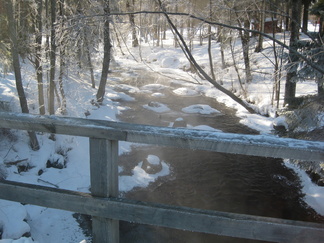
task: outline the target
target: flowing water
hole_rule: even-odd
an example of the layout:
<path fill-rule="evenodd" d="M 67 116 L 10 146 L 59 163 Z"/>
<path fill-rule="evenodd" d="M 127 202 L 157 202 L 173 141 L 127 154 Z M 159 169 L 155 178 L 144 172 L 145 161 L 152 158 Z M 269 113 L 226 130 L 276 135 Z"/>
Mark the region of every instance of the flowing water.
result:
<path fill-rule="evenodd" d="M 136 165 L 150 154 L 156 155 L 170 166 L 171 172 L 169 176 L 160 178 L 146 188 L 137 188 L 123 195 L 123 197 L 138 200 L 185 206 L 197 208 L 288 219 L 317 222 L 324 222 L 324 219 L 303 203 L 299 180 L 293 171 L 285 167 L 281 159 L 276 159 L 218 153 L 202 151 L 193 151 L 176 148 L 152 146 L 136 147 L 129 153 L 120 156 L 120 164 L 124 169 L 124 173 L 130 173 Z M 176 84 L 164 79 L 167 88 L 156 91 L 166 96 L 151 96 L 152 92 L 142 93 L 128 92 L 125 86 L 117 85 L 113 88 L 117 91 L 122 91 L 135 98 L 135 101 L 128 102 L 120 100 L 121 105 L 131 108 L 122 113 L 118 119 L 125 122 L 164 126 L 170 126 L 177 118 L 181 117 L 191 126 L 206 125 L 226 132 L 252 134 L 256 134 L 257 132 L 239 123 L 239 119 L 235 115 L 235 111 L 230 109 L 210 98 L 200 95 L 185 97 L 174 94 L 172 90 L 178 88 Z M 121 242 L 144 243 L 148 242 L 161 243 L 174 242 L 178 243 L 223 242 L 257 242 L 255 241 L 238 239 L 157 227 L 121 222 Z M 219 110 L 222 114 L 210 115 L 188 114 L 182 112 L 182 108 L 194 104 L 205 104 Z M 146 83 L 156 83 L 157 76 L 145 74 L 143 79 L 139 80 L 129 79 L 122 82 L 126 84 L 142 86 Z M 157 102 L 165 104 L 172 110 L 168 112 L 160 113 L 142 108 L 151 102 Z"/>

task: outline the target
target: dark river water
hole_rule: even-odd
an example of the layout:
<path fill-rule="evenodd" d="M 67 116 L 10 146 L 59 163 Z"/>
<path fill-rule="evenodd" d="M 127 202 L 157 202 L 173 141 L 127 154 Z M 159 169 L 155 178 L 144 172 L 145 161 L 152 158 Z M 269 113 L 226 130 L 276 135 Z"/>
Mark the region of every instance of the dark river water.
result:
<path fill-rule="evenodd" d="M 156 155 L 170 166 L 171 174 L 165 177 L 160 178 L 146 188 L 136 188 L 122 196 L 131 199 L 192 207 L 197 208 L 288 219 L 317 222 L 324 222 L 324 219 L 303 203 L 300 183 L 295 173 L 284 166 L 281 159 L 275 159 L 200 151 L 193 151 L 176 148 L 152 146 L 136 147 L 129 153 L 120 156 L 119 162 L 124 168 L 124 173 L 131 174 L 131 170 L 148 155 Z M 114 90 L 123 92 L 135 98 L 133 102 L 119 101 L 121 105 L 131 107 L 119 116 L 120 120 L 124 122 L 164 126 L 170 126 L 177 118 L 181 117 L 191 126 L 206 125 L 226 132 L 252 134 L 257 134 L 257 132 L 239 123 L 239 119 L 235 115 L 235 110 L 230 109 L 210 98 L 200 95 L 192 97 L 185 97 L 173 94 L 172 90 L 178 88 L 177 84 L 165 80 L 166 89 L 156 91 L 164 94 L 164 97 L 155 97 L 149 93 L 130 93 L 121 86 L 116 86 Z M 121 222 L 121 242 L 162 243 L 231 242 L 258 242 L 253 241 L 171 229 Z M 220 111 L 221 115 L 184 114 L 181 109 L 194 104 L 205 104 Z M 151 102 L 159 102 L 168 106 L 172 110 L 164 113 L 159 113 L 145 109 L 143 106 Z M 146 83 L 129 80 L 125 84 L 138 85 L 139 88 Z M 148 83 L 154 83 L 154 78 L 145 76 Z"/>

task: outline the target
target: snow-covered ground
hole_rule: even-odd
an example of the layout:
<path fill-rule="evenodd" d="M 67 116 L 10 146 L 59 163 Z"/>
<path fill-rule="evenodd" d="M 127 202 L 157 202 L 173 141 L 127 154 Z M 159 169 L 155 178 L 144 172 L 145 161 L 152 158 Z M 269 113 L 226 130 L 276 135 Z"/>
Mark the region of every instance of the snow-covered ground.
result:
<path fill-rule="evenodd" d="M 123 73 L 121 78 L 133 78 L 137 71 L 132 69 L 152 71 L 166 75 L 183 86 L 173 91 L 176 95 L 185 96 L 203 94 L 236 109 L 242 123 L 265 134 L 270 134 L 273 128 L 272 124 L 275 120 L 275 108 L 271 105 L 272 89 L 273 84 L 272 75 L 271 52 L 266 53 L 271 44 L 267 39 L 264 42 L 266 56 L 260 53 L 251 53 L 253 69 L 263 70 L 268 75 L 254 75 L 253 82 L 245 87 L 247 91 L 247 100 L 254 102 L 257 109 L 263 112 L 269 116 L 253 115 L 249 114 L 244 108 L 200 78 L 194 74 L 184 71 L 189 67 L 189 63 L 180 49 L 174 49 L 172 40 L 163 42 L 163 48 L 142 43 L 141 49 L 132 48 L 133 56 L 138 56 L 140 50 L 144 63 L 137 62 L 129 55 L 121 56 L 116 48 L 115 68 L 124 67 L 129 71 Z M 38 151 L 30 150 L 25 132 L 17 131 L 10 134 L 1 133 L 0 146 L 0 178 L 4 177 L 8 180 L 29 183 L 85 192 L 89 192 L 89 166 L 88 139 L 79 137 L 58 135 L 54 141 L 50 139 L 48 134 L 37 134 L 42 149 Z M 3 232 L 1 243 L 25 243 L 36 242 L 40 243 L 69 242 L 79 242 L 87 240 L 75 219 L 70 212 L 0 200 L 0 232 Z M 134 98 L 122 92 L 118 92 L 108 85 L 105 100 L 100 108 L 91 105 L 90 101 L 95 98 L 95 91 L 87 81 L 89 77 L 85 74 L 77 74 L 71 71 L 65 81 L 65 93 L 68 98 L 67 103 L 68 116 L 117 121 L 116 115 L 128 108 L 119 105 L 118 100 L 136 101 Z M 143 162 L 138 160 L 131 176 L 123 175 L 119 177 L 120 185 L 120 191 L 125 192 L 137 187 L 145 187 L 159 177 L 168 175 L 170 171 L 167 161 L 161 161 L 153 155 L 149 155 L 147 159 L 153 164 L 161 163 L 162 167 L 161 171 L 155 174 L 149 174 L 142 168 Z M 303 182 L 303 189 L 306 196 L 304 200 L 319 213 L 324 215 L 324 189 L 311 183 L 305 173 L 287 162 L 285 163 L 299 173 Z M 15 80 L 12 73 L 0 76 L 0 100 L 9 102 L 12 111 L 19 111 L 19 103 L 15 88 Z M 31 113 L 37 113 L 37 88 L 33 69 L 25 63 L 23 67 L 23 79 Z M 217 80 L 223 80 L 225 87 L 239 90 L 239 86 L 234 69 L 230 67 L 223 71 L 215 62 Z M 160 91 L 167 87 L 157 83 L 154 83 L 140 87 L 127 85 L 118 86 L 133 92 L 150 92 L 155 96 L 164 95 Z M 200 46 L 195 42 L 193 53 L 198 63 L 208 69 L 209 63 L 206 46 Z M 193 106 L 183 107 L 184 113 L 211 114 L 220 112 L 210 107 L 202 104 L 197 104 Z M 313 94 L 317 91 L 315 82 L 309 81 L 296 86 L 298 95 Z M 160 103 L 153 103 L 143 107 L 158 112 L 164 112 L 170 108 Z M 131 151 L 131 143 L 120 142 L 120 154 Z M 47 161 L 55 161 L 62 165 L 65 169 L 47 168 Z M 215 60 L 219 60 L 219 46 L 215 44 L 212 52 Z M 18 164 L 29 167 L 28 171 L 18 171 L 15 161 L 23 160 Z M 118 84 L 118 77 L 110 78 L 111 83 Z M 32 237 L 21 237 L 24 232 L 30 232 Z M 193 128 L 200 129 L 212 129 L 202 125 Z M 100 76 L 99 68 L 96 72 L 97 81 Z M 124 171 L 120 166 L 119 171 Z"/>

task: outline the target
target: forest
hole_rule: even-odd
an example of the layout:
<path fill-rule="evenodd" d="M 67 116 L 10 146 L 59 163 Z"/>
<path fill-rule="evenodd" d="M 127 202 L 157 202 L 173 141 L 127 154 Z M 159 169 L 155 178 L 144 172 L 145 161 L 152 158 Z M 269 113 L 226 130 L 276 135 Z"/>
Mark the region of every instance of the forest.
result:
<path fill-rule="evenodd" d="M 195 73 L 203 78 L 244 106 L 251 113 L 257 112 L 244 101 L 245 84 L 253 81 L 253 71 L 250 58 L 251 52 L 263 52 L 263 38 L 268 38 L 272 43 L 274 73 L 270 77 L 273 81 L 273 104 L 278 107 L 280 98 L 280 82 L 285 82 L 284 105 L 293 105 L 297 102 L 295 95 L 296 86 L 299 81 L 313 79 L 318 85 L 318 96 L 323 95 L 323 57 L 322 53 L 323 15 L 324 2 L 320 0 L 315 3 L 311 0 L 293 0 L 287 1 L 265 0 L 224 1 L 220 0 L 188 1 L 179 0 L 175 1 L 135 0 L 119 1 L 53 0 L 15 1 L 1 1 L 0 12 L 1 17 L 0 21 L 1 31 L 0 37 L 1 69 L 4 73 L 13 68 L 22 111 L 28 114 L 28 108 L 21 79 L 20 60 L 26 60 L 34 66 L 38 87 L 39 114 L 54 114 L 57 106 L 64 115 L 66 104 L 64 88 L 64 77 L 70 68 L 78 68 L 83 72 L 90 72 L 91 86 L 98 91 L 96 97 L 99 104 L 103 100 L 110 62 L 114 57 L 115 49 L 120 49 L 123 55 L 122 46 L 127 45 L 126 41 L 130 38 L 132 47 L 140 47 L 144 43 L 150 42 L 154 46 L 163 46 L 167 31 L 172 31 L 174 38 L 174 48 L 181 48 L 190 62 L 189 72 Z M 215 77 L 215 58 L 224 69 L 227 64 L 224 58 L 224 52 L 232 52 L 233 62 L 242 91 L 237 95 L 223 87 L 220 78 Z M 201 67 L 192 54 L 193 42 L 194 38 L 199 38 L 209 51 L 209 68 Z M 94 66 L 94 55 L 103 51 L 101 78 L 99 84 L 95 83 L 93 72 Z M 308 32 L 307 26 L 310 19 L 318 25 L 318 32 Z M 211 45 L 220 44 L 220 56 L 212 56 Z M 235 55 L 242 55 L 245 66 L 241 67 L 235 63 Z M 290 31 L 291 35 L 280 39 L 276 37 L 276 33 Z M 240 54 L 233 46 L 237 38 L 241 41 Z M 306 40 L 299 40 L 300 30 L 310 38 Z"/>

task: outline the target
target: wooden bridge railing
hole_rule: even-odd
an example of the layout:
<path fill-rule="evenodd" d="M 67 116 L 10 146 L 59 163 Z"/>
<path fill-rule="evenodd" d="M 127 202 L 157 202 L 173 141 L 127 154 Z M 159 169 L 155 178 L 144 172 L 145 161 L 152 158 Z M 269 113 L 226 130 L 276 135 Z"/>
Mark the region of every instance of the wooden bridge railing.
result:
<path fill-rule="evenodd" d="M 0 181 L 0 198 L 30 204 L 76 212 L 92 216 L 93 232 L 93 242 L 102 242 L 117 243 L 119 239 L 119 220 L 199 232 L 235 237 L 276 242 L 323 242 L 324 236 L 324 225 L 320 224 L 247 215 L 158 204 L 130 200 L 118 197 L 118 141 L 127 141 L 131 142 L 162 145 L 227 153 L 317 161 L 324 161 L 324 142 L 306 141 L 262 135 L 247 135 L 158 127 L 97 120 L 11 113 L 0 112 L 0 128 L 8 128 L 69 135 L 84 136 L 90 138 L 90 160 L 91 194 L 22 183 L 12 182 L 4 180 Z"/>

